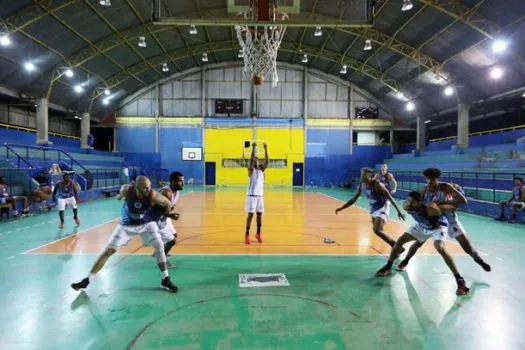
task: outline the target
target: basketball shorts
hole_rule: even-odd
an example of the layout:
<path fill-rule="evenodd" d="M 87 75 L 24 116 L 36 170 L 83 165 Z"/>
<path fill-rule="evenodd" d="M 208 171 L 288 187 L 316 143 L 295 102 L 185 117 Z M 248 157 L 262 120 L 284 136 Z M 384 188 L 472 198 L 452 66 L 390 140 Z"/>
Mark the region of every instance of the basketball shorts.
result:
<path fill-rule="evenodd" d="M 74 197 L 70 197 L 68 198 L 58 198 L 57 203 L 58 210 L 61 211 L 65 210 L 66 206 L 69 206 L 74 209 L 77 209 L 77 205 L 76 200 Z"/>
<path fill-rule="evenodd" d="M 417 223 L 411 226 L 406 232 L 415 238 L 418 242 L 422 243 L 432 237 L 434 241 L 443 241 L 448 239 L 448 227 L 444 226 L 440 226 L 435 229 L 428 229 L 424 228 L 421 224 Z"/>
<path fill-rule="evenodd" d="M 176 231 L 170 219 L 165 220 L 167 221 L 160 221 L 158 222 L 159 232 L 160 235 L 163 243 L 164 244 L 171 241 L 175 239 L 176 235 Z"/>
<path fill-rule="evenodd" d="M 451 239 L 454 239 L 459 236 L 466 233 L 465 229 L 459 221 L 455 222 L 457 223 L 451 224 L 449 225 L 448 230 L 448 234 Z"/>
<path fill-rule="evenodd" d="M 255 213 L 255 212 L 259 213 L 263 213 L 264 211 L 264 200 L 262 196 L 247 196 L 246 199 L 245 207 L 245 211 L 248 213 Z"/>
<path fill-rule="evenodd" d="M 157 240 L 160 241 L 162 240 L 159 232 L 159 229 L 156 222 L 148 222 L 150 223 L 139 225 L 123 225 L 119 224 L 114 231 L 111 236 L 108 243 L 108 247 L 112 248 L 116 250 L 121 247 L 127 245 L 135 236 L 140 235 L 142 242 L 143 246 L 151 246 L 153 242 Z"/>
<path fill-rule="evenodd" d="M 381 218 L 386 224 L 389 220 L 390 214 L 390 202 L 387 202 L 383 207 L 371 213 L 372 218 L 376 217 Z"/>

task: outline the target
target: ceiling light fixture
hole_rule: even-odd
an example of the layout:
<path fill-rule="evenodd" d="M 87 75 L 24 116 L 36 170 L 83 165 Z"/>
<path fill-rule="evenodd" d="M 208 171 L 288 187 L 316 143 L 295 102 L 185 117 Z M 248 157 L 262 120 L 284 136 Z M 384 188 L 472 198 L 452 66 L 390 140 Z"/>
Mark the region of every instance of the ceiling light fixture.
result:
<path fill-rule="evenodd" d="M 308 63 L 308 57 L 306 53 L 305 53 L 302 58 L 302 61 L 300 62 L 304 63 Z"/>
<path fill-rule="evenodd" d="M 447 96 L 452 96 L 454 94 L 454 90 L 453 87 L 449 86 L 444 89 L 444 95 Z"/>
<path fill-rule="evenodd" d="M 493 44 L 493 52 L 496 53 L 501 53 L 505 51 L 507 47 L 507 42 L 503 40 L 496 40 Z"/>
<path fill-rule="evenodd" d="M 68 68 L 64 71 L 64 75 L 69 78 L 72 78 L 74 75 L 74 73 L 72 69 L 71 68 Z"/>
<path fill-rule="evenodd" d="M 1 34 L 0 35 L 0 45 L 7 47 L 8 46 L 11 44 L 11 41 L 8 34 L 7 33 L 3 33 Z"/>
<path fill-rule="evenodd" d="M 146 40 L 147 39 L 143 36 L 140 36 L 139 39 L 138 46 L 143 48 L 147 47 Z"/>
<path fill-rule="evenodd" d="M 198 33 L 198 31 L 195 25 L 190 25 L 190 27 L 189 34 L 192 35 L 197 35 Z"/>
<path fill-rule="evenodd" d="M 77 85 L 74 87 L 74 91 L 78 94 L 79 94 L 84 92 L 84 88 L 80 85 Z"/>
<path fill-rule="evenodd" d="M 108 7 L 111 6 L 111 1 L 109 0 L 100 0 L 99 3 L 102 6 Z"/>
<path fill-rule="evenodd" d="M 162 71 L 165 72 L 169 72 L 169 68 L 167 63 L 163 63 L 162 67 Z"/>
<path fill-rule="evenodd" d="M 343 65 L 340 71 L 340 74 L 347 74 L 347 66 L 345 65 Z"/>
<path fill-rule="evenodd" d="M 317 26 L 314 32 L 314 36 L 317 37 L 321 37 L 323 35 L 322 28 L 319 26 Z"/>
<path fill-rule="evenodd" d="M 403 0 L 403 4 L 401 10 L 405 12 L 411 10 L 414 6 L 411 0 Z"/>
<path fill-rule="evenodd" d="M 110 89 L 106 88 L 104 91 L 104 95 L 107 96 L 109 96 L 111 93 Z"/>
<path fill-rule="evenodd" d="M 242 50 L 243 49 L 239 49 L 238 58 L 240 58 L 240 59 L 244 58 L 244 54 Z"/>
<path fill-rule="evenodd" d="M 203 62 L 207 62 L 209 61 L 207 53 L 203 53 L 202 56 L 202 60 Z"/>
<path fill-rule="evenodd" d="M 36 69 L 35 65 L 33 63 L 29 62 L 26 62 L 24 66 L 27 71 L 30 72 L 35 71 Z"/>
<path fill-rule="evenodd" d="M 368 51 L 372 50 L 372 44 L 370 39 L 367 39 L 365 42 L 364 50 L 367 51 Z"/>
<path fill-rule="evenodd" d="M 413 111 L 415 109 L 415 105 L 414 103 L 410 101 L 410 103 L 409 101 L 406 105 L 406 109 L 409 111 Z"/>
<path fill-rule="evenodd" d="M 496 80 L 500 79 L 503 75 L 503 71 L 502 69 L 498 67 L 494 67 L 490 72 L 490 77 L 495 80 Z"/>

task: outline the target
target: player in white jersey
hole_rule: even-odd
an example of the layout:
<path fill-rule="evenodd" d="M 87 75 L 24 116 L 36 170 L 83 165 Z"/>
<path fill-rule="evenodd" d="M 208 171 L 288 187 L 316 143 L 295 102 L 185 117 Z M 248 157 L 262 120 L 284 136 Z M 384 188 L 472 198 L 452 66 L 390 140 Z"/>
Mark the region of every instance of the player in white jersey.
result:
<path fill-rule="evenodd" d="M 164 246 L 164 251 L 167 258 L 171 249 L 176 243 L 177 233 L 170 219 L 179 220 L 180 214 L 173 212 L 180 195 L 180 191 L 184 188 L 184 175 L 180 172 L 176 171 L 171 173 L 169 179 L 169 185 L 160 190 L 160 194 L 170 201 L 170 215 L 169 219 L 165 214 L 165 209 L 161 207 L 155 206 L 152 207 L 149 213 L 153 221 L 156 221 L 159 228 L 159 232 Z M 175 268 L 175 265 L 170 263 L 167 259 L 167 264 L 168 268 Z M 155 253 L 153 255 L 155 258 Z"/>
<path fill-rule="evenodd" d="M 261 231 L 262 221 L 262 216 L 264 212 L 264 202 L 263 197 L 265 176 L 264 172 L 268 166 L 268 152 L 266 143 L 263 143 L 265 154 L 265 160 L 261 163 L 257 156 L 257 147 L 256 143 L 253 143 L 249 166 L 248 169 L 249 182 L 245 207 L 246 212 L 248 213 L 246 225 L 245 244 L 250 244 L 249 232 L 254 213 L 257 213 L 257 231 L 256 238 L 259 243 L 262 243 Z"/>

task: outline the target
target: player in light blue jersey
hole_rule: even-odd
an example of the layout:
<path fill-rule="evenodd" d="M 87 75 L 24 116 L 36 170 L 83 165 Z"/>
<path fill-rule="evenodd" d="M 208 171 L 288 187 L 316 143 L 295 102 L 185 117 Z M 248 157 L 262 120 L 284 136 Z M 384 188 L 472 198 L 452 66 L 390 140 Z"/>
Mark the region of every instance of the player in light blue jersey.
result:
<path fill-rule="evenodd" d="M 368 168 L 363 168 L 361 171 L 361 180 L 354 196 L 342 206 L 336 209 L 335 212 L 337 214 L 341 211 L 353 205 L 358 199 L 363 192 L 366 196 L 369 203 L 370 213 L 372 217 L 373 229 L 374 233 L 391 246 L 394 246 L 396 241 L 382 230 L 389 218 L 388 207 L 388 203 L 392 203 L 398 214 L 398 216 L 402 221 L 406 218 L 399 207 L 383 184 L 373 179 L 373 171 Z"/>
<path fill-rule="evenodd" d="M 177 292 L 178 288 L 171 282 L 167 268 L 166 260 L 161 237 L 159 233 L 159 229 L 156 222 L 151 220 L 147 213 L 152 206 L 156 205 L 164 208 L 167 216 L 171 215 L 170 208 L 170 202 L 163 196 L 152 190 L 150 180 L 144 176 L 138 176 L 135 183 L 122 186 L 118 197 L 125 201 L 122 208 L 121 221 L 113 233 L 104 252 L 99 257 L 91 269 L 89 276 L 76 283 L 70 285 L 75 290 L 85 289 L 92 281 L 97 273 L 101 270 L 109 258 L 121 247 L 128 244 L 131 239 L 136 235 L 140 235 L 144 246 L 153 246 L 162 278 L 161 287 L 173 293 Z"/>

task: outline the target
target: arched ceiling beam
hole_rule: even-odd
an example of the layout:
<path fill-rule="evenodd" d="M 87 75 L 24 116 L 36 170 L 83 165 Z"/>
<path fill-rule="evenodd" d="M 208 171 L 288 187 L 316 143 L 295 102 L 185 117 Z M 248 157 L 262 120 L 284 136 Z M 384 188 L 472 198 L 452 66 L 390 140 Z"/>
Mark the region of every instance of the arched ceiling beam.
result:
<path fill-rule="evenodd" d="M 183 59 L 193 55 L 200 55 L 205 52 L 213 52 L 232 51 L 231 40 L 226 41 L 214 42 L 210 44 L 202 44 L 191 47 L 189 51 L 184 48 L 175 50 L 167 54 L 161 54 L 148 59 L 148 64 L 141 62 L 127 68 L 127 70 L 135 74 L 139 74 L 148 70 L 150 65 L 159 66 L 168 59 L 173 60 Z M 373 79 L 378 79 L 382 76 L 382 72 L 371 66 L 363 66 L 363 62 L 347 56 L 343 61 L 349 68 L 359 70 L 364 74 Z M 105 80 L 109 88 L 114 89 L 129 79 L 129 75 L 124 70 Z M 393 90 L 397 90 L 402 86 L 400 82 L 389 76 L 384 76 L 381 82 Z M 324 50 L 322 59 L 333 62 L 338 62 L 342 59 L 340 53 Z M 279 50 L 293 53 L 299 49 L 299 43 L 295 42 L 283 42 Z M 306 53 L 314 54 L 320 48 L 303 45 L 302 49 Z M 95 93 L 92 99 L 93 100 L 100 96 L 103 92 Z"/>

